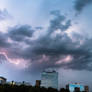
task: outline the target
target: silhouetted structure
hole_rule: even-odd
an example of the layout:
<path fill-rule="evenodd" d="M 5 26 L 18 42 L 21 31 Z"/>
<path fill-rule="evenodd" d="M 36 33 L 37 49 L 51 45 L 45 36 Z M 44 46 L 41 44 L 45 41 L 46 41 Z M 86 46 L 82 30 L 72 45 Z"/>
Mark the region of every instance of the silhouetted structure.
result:
<path fill-rule="evenodd" d="M 80 92 L 80 88 L 79 87 L 75 87 L 75 88 L 74 92 Z"/>
<path fill-rule="evenodd" d="M 36 84 L 35 85 L 36 87 L 40 87 L 41 83 L 41 80 L 36 80 Z"/>
<path fill-rule="evenodd" d="M 13 81 L 10 82 L 11 85 L 15 85 L 16 83 Z"/>
<path fill-rule="evenodd" d="M 54 88 L 49 87 L 49 88 L 42 87 L 38 87 L 29 85 L 30 86 L 26 85 L 21 84 L 23 85 L 17 85 L 3 84 L 5 85 L 0 85 L 0 92 L 70 92 L 68 89 L 62 88 L 59 90 L 58 90 Z M 85 91 L 80 91 L 80 88 L 75 87 L 75 91 L 72 92 L 87 92 Z"/>
<path fill-rule="evenodd" d="M 85 92 L 89 92 L 89 87 L 87 86 L 85 86 Z"/>
<path fill-rule="evenodd" d="M 68 89 L 62 88 L 61 87 L 60 92 L 70 92 Z"/>

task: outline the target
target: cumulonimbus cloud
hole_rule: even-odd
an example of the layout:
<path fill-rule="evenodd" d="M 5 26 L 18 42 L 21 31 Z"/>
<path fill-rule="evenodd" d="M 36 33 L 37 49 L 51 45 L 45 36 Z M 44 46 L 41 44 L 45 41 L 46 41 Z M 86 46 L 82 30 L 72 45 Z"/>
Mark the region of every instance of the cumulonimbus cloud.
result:
<path fill-rule="evenodd" d="M 45 34 L 43 35 L 39 35 L 36 33 L 40 31 L 39 30 L 35 30 L 30 27 L 29 25 L 25 25 L 15 26 L 14 28 L 10 28 L 8 31 L 8 33 L 2 34 L 0 34 L 0 39 L 3 39 L 1 43 L 0 41 L 0 52 L 2 49 L 6 49 L 8 52 L 9 53 L 8 56 L 13 59 L 14 58 L 22 58 L 26 61 L 24 62 L 30 61 L 31 65 L 28 69 L 30 70 L 28 71 L 38 71 L 43 70 L 46 68 L 53 67 L 58 68 L 63 67 L 61 68 L 66 68 L 80 70 L 84 69 L 87 70 L 92 70 L 92 66 L 90 65 L 92 62 L 92 45 L 91 43 L 92 39 L 85 39 L 85 40 L 82 45 L 80 43 L 83 39 L 81 38 L 83 37 L 78 34 L 74 34 L 73 38 L 79 39 L 79 41 L 73 42 L 73 40 L 67 35 L 66 31 L 72 26 L 71 24 L 71 20 L 67 20 L 65 16 L 60 14 L 61 13 L 56 11 L 54 12 L 53 10 L 52 14 L 54 14 L 53 18 L 50 22 L 49 26 L 47 29 L 47 31 L 41 30 L 41 34 Z M 35 39 L 30 39 L 34 37 L 35 36 L 37 36 L 38 37 Z M 19 39 L 21 40 L 18 40 Z"/>

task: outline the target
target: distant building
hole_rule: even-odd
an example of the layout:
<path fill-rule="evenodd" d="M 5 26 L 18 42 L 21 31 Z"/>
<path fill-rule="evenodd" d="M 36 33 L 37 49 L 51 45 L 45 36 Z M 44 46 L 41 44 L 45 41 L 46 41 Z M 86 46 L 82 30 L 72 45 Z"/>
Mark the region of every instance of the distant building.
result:
<path fill-rule="evenodd" d="M 12 85 L 16 85 L 20 86 L 21 85 L 30 86 L 32 85 L 28 82 L 24 82 L 26 81 L 21 82 L 11 81 L 12 82 L 7 82 L 7 84 Z"/>
<path fill-rule="evenodd" d="M 58 89 L 58 72 L 54 71 L 43 71 L 41 75 L 41 86 L 46 87 L 46 88 L 50 87 Z"/>
<path fill-rule="evenodd" d="M 87 86 L 85 86 L 85 92 L 89 92 L 89 87 Z"/>
<path fill-rule="evenodd" d="M 3 77 L 0 77 L 0 84 L 6 84 L 7 79 Z"/>
<path fill-rule="evenodd" d="M 36 80 L 36 84 L 35 85 L 36 87 L 40 87 L 41 83 L 41 80 Z"/>
<path fill-rule="evenodd" d="M 67 88 L 70 92 L 74 92 L 83 91 L 89 92 L 89 90 L 88 86 L 81 85 L 81 84 L 76 83 L 74 84 L 70 84 L 66 85 L 66 90 Z"/>
<path fill-rule="evenodd" d="M 74 92 L 80 92 L 80 87 L 75 87 Z"/>

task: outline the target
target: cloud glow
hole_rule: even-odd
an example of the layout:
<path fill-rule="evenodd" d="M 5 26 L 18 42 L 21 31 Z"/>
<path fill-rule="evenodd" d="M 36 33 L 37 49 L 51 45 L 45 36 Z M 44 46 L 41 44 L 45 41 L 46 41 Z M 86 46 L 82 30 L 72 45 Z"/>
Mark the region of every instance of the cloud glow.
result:
<path fill-rule="evenodd" d="M 55 63 L 58 65 L 59 64 L 64 64 L 62 63 L 66 64 L 64 63 L 70 63 L 73 59 L 74 58 L 70 55 L 66 56 L 65 56 Z"/>
<path fill-rule="evenodd" d="M 13 58 L 14 59 L 9 58 L 7 54 L 4 52 L 0 52 L 1 56 L 2 54 L 8 62 L 18 67 L 24 69 L 22 68 L 27 68 L 28 67 L 28 63 L 27 65 L 28 62 L 25 62 L 25 60 L 21 58 L 17 59 Z"/>

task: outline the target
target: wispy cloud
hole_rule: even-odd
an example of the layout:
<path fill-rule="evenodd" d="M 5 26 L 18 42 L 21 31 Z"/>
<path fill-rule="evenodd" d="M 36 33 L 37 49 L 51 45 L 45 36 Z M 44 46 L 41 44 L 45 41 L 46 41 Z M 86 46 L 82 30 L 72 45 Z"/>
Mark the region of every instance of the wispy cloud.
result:
<path fill-rule="evenodd" d="M 9 13 L 8 12 L 5 8 L 4 10 L 0 10 L 0 21 L 3 20 L 4 20 L 10 17 Z"/>

